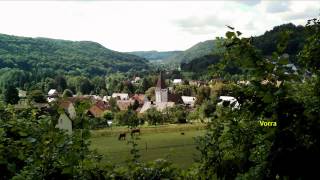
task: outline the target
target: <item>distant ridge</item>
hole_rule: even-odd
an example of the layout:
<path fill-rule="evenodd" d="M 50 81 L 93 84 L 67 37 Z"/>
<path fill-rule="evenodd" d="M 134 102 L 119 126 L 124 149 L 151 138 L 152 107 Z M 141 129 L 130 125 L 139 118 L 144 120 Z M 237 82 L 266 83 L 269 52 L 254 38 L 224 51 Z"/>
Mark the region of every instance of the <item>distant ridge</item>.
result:
<path fill-rule="evenodd" d="M 28 70 L 35 67 L 40 68 L 45 68 L 49 70 L 55 71 L 58 69 L 64 72 L 72 74 L 103 75 L 111 71 L 127 71 L 131 69 L 148 69 L 148 63 L 146 59 L 130 54 L 123 53 L 111 50 L 98 43 L 90 41 L 74 41 L 54 39 L 40 37 L 34 38 L 14 36 L 10 35 L 0 34 L 0 68 L 15 68 L 23 70 Z"/>
<path fill-rule="evenodd" d="M 186 50 L 169 57 L 165 60 L 168 63 L 174 63 L 178 64 L 183 63 L 187 63 L 193 60 L 194 59 L 199 58 L 203 56 L 211 54 L 217 51 L 220 51 L 219 47 L 217 45 L 218 41 L 216 40 L 206 40 L 208 41 L 200 42 L 196 44 L 190 48 Z"/>
<path fill-rule="evenodd" d="M 152 50 L 154 51 L 138 51 L 128 52 L 126 53 L 131 54 L 139 56 L 148 60 L 163 60 L 175 55 L 176 55 L 182 52 L 183 51 L 158 51 Z"/>

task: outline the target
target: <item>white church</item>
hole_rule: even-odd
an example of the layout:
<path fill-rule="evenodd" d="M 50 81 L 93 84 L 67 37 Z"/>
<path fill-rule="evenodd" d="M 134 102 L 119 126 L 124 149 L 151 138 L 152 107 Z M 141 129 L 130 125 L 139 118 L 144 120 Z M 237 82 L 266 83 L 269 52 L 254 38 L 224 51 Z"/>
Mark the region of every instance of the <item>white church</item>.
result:
<path fill-rule="evenodd" d="M 145 112 L 149 109 L 154 107 L 155 108 L 159 111 L 163 111 L 164 109 L 172 107 L 175 105 L 175 102 L 170 102 L 168 101 L 169 97 L 169 93 L 168 89 L 165 84 L 165 81 L 161 72 L 160 73 L 156 86 L 155 90 L 155 94 L 156 100 L 154 103 L 153 101 L 145 102 L 143 106 L 140 111 L 140 113 L 144 113 Z"/>

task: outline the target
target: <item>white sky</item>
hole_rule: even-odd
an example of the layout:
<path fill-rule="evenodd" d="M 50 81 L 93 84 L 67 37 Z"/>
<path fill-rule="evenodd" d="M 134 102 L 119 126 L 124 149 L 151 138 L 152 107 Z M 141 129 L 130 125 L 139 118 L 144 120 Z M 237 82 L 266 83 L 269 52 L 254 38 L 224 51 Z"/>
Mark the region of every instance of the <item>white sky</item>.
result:
<path fill-rule="evenodd" d="M 313 18 L 319 15 L 320 11 L 320 2 L 316 1 L 281 1 L 269 0 L 265 1 L 255 0 L 249 0 L 245 1 L 172 1 L 78 1 L 70 1 L 66 2 L 58 1 L 47 1 L 43 2 L 37 1 L 14 1 L 12 2 L 0 1 L 0 33 L 14 35 L 32 37 L 44 37 L 71 40 L 88 40 L 97 42 L 110 49 L 121 51 L 152 50 L 184 50 L 201 41 L 212 39 L 218 36 L 224 36 L 225 32 L 228 30 L 225 25 L 230 25 L 243 32 L 245 36 L 259 35 L 270 29 L 274 26 L 289 22 L 304 25 L 307 19 Z"/>

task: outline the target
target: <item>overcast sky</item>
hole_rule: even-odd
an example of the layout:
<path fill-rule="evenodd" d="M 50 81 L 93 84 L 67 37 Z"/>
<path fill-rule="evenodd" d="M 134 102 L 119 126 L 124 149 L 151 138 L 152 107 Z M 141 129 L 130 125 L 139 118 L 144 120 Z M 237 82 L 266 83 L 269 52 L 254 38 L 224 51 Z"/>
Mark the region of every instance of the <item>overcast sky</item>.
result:
<path fill-rule="evenodd" d="M 307 19 L 313 18 L 319 15 L 320 11 L 320 3 L 316 1 L 284 1 L 268 0 L 266 1 L 254 0 L 240 1 L 170 1 L 97 1 L 71 1 L 66 2 L 58 1 L 47 1 L 43 2 L 37 1 L 32 2 L 22 1 L 20 2 L 16 1 L 10 2 L 0 1 L 0 33 L 14 35 L 32 37 L 45 37 L 70 40 L 88 40 L 97 42 L 110 49 L 119 51 L 156 50 L 162 51 L 167 50 L 184 50 L 201 41 L 212 39 L 218 36 L 224 36 L 225 32 L 228 30 L 225 25 L 230 25 L 243 32 L 245 36 L 250 36 L 259 35 L 270 29 L 274 26 L 289 22 L 304 25 Z"/>

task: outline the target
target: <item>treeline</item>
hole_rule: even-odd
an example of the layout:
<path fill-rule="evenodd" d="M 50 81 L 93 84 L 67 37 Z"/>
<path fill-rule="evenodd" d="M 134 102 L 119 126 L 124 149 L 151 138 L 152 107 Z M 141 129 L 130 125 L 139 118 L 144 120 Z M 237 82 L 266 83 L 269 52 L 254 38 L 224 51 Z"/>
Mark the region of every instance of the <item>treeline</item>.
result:
<path fill-rule="evenodd" d="M 61 75 L 47 76 L 42 76 L 40 77 L 32 73 L 17 69 L 2 68 L 0 71 L 0 93 L 4 91 L 8 86 L 13 86 L 20 89 L 28 91 L 37 90 L 47 93 L 51 89 L 57 89 L 61 93 L 67 89 L 71 90 L 73 94 L 85 94 L 106 95 L 110 95 L 114 92 L 123 92 L 131 94 L 136 93 L 143 93 L 150 87 L 155 85 L 157 74 L 153 72 L 149 72 L 143 71 L 135 73 L 131 72 L 123 73 L 113 73 L 109 75 L 105 76 L 95 76 L 91 78 L 84 76 Z M 135 83 L 130 82 L 136 77 L 142 77 L 142 73 L 145 73 L 141 79 Z"/>

